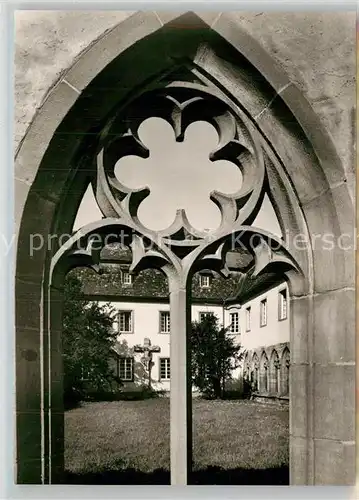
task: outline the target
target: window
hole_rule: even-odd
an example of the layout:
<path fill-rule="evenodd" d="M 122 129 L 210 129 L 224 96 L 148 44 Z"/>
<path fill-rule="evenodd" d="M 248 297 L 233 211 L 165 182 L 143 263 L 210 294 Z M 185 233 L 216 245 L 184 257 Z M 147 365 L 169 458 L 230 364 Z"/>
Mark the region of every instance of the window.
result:
<path fill-rule="evenodd" d="M 238 312 L 232 312 L 234 313 L 230 313 L 230 332 L 233 333 L 239 333 L 239 316 Z"/>
<path fill-rule="evenodd" d="M 122 271 L 121 275 L 122 277 L 122 284 L 125 285 L 131 285 L 132 283 L 132 275 L 127 271 Z"/>
<path fill-rule="evenodd" d="M 170 380 L 170 358 L 160 358 L 160 380 Z"/>
<path fill-rule="evenodd" d="M 134 359 L 131 357 L 120 357 L 119 360 L 119 376 L 121 380 L 126 381 L 133 381 L 133 377 L 134 373 L 133 374 Z"/>
<path fill-rule="evenodd" d="M 206 311 L 201 311 L 203 312 L 199 312 L 199 319 L 200 323 L 202 321 L 207 317 L 213 314 L 213 313 Z"/>
<path fill-rule="evenodd" d="M 279 320 L 283 320 L 287 319 L 287 290 L 285 289 L 279 292 L 279 313 L 278 318 Z"/>
<path fill-rule="evenodd" d="M 160 311 L 160 333 L 170 333 L 170 312 L 166 311 L 162 311 L 161 313 Z"/>
<path fill-rule="evenodd" d="M 208 275 L 200 275 L 199 279 L 199 283 L 201 288 L 209 288 L 210 284 L 210 276 Z"/>
<path fill-rule="evenodd" d="M 260 326 L 262 327 L 267 325 L 267 299 L 263 299 L 260 303 Z"/>
<path fill-rule="evenodd" d="M 120 311 L 118 316 L 119 330 L 120 333 L 132 333 L 132 311 Z"/>
<path fill-rule="evenodd" d="M 251 329 L 251 307 L 247 307 L 246 310 L 246 331 L 250 331 Z"/>

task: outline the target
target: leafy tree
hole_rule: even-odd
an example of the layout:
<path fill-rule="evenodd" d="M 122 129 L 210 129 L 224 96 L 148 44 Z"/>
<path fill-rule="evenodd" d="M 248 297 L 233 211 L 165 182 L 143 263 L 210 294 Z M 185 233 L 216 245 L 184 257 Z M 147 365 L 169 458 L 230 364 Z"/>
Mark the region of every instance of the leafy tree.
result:
<path fill-rule="evenodd" d="M 191 354 L 192 382 L 202 393 L 206 397 L 211 399 L 224 397 L 224 389 L 225 381 L 231 378 L 231 373 L 234 368 L 238 367 L 243 354 L 241 347 L 236 345 L 232 337 L 227 335 L 227 329 L 219 326 L 217 317 L 212 313 L 207 315 L 199 322 L 193 322 L 191 332 Z"/>
<path fill-rule="evenodd" d="M 65 279 L 64 292 L 63 338 L 64 384 L 65 404 L 69 404 L 85 396 L 86 390 L 106 391 L 110 389 L 114 379 L 109 363 L 111 348 L 114 344 L 117 334 L 113 328 L 113 311 L 108 305 L 102 306 L 95 302 L 91 302 L 85 299 L 81 290 L 81 282 L 72 272 Z"/>

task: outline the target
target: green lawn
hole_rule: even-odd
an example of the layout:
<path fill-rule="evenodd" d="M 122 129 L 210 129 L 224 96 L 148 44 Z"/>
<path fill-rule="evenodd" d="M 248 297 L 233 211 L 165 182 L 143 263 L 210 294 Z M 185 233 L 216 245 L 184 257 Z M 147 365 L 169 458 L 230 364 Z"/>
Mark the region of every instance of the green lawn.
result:
<path fill-rule="evenodd" d="M 138 483 L 165 484 L 169 482 L 169 398 L 161 398 L 143 401 L 128 401 L 88 403 L 67 412 L 65 416 L 65 465 L 68 472 L 68 482 L 97 483 Z M 191 482 L 205 484 L 284 484 L 288 482 L 289 451 L 288 408 L 247 401 L 207 401 L 193 399 L 193 454 L 194 462 Z"/>

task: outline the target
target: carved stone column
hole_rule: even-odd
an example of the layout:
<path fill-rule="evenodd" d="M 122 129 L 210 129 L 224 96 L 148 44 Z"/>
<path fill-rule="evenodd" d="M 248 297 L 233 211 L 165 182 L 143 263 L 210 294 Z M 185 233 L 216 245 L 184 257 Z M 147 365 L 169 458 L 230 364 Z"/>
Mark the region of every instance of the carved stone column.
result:
<path fill-rule="evenodd" d="M 186 287 L 180 279 L 170 278 L 169 282 L 170 300 L 171 328 L 170 354 L 171 364 L 170 418 L 171 423 L 170 434 L 171 464 L 171 485 L 186 485 L 188 481 L 188 473 L 191 467 L 192 457 L 192 404 L 190 358 L 189 339 L 191 312 L 189 301 L 189 295 Z"/>

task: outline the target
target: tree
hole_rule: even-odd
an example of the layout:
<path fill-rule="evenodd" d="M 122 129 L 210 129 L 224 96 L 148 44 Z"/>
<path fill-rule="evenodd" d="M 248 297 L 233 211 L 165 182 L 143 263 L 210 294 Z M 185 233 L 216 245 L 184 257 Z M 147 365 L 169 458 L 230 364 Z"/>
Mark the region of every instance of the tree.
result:
<path fill-rule="evenodd" d="M 224 382 L 231 378 L 232 370 L 238 366 L 243 355 L 241 347 L 235 344 L 234 339 L 227 335 L 227 329 L 218 326 L 218 319 L 212 312 L 203 318 L 200 322 L 193 322 L 191 332 L 191 354 L 192 382 L 201 391 L 203 395 L 209 398 L 224 398 Z"/>
<path fill-rule="evenodd" d="M 86 391 L 86 379 L 90 383 L 90 387 L 98 391 L 105 391 L 111 388 L 114 379 L 114 375 L 109 364 L 112 346 L 116 340 L 117 334 L 113 328 L 113 311 L 108 305 L 102 306 L 95 302 L 91 302 L 85 299 L 81 290 L 81 282 L 72 272 L 65 279 L 64 292 L 63 338 L 64 386 L 65 403 L 80 399 Z"/>

